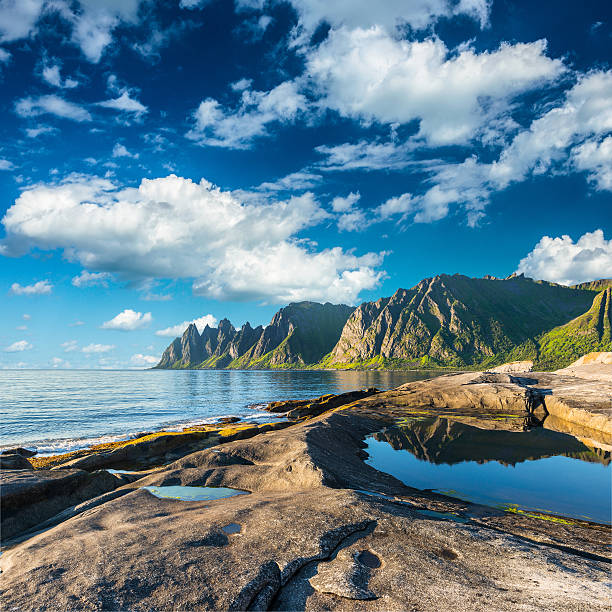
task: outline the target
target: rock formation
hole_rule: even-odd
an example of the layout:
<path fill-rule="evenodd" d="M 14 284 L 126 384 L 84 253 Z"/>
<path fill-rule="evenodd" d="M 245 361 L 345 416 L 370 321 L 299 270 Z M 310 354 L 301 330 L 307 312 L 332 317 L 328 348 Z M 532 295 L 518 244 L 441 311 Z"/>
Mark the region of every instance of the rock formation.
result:
<path fill-rule="evenodd" d="M 393 296 L 359 306 L 347 321 L 339 341 L 324 363 L 329 366 L 376 364 L 389 367 L 449 366 L 454 367 L 494 364 L 516 358 L 536 358 L 538 354 L 538 338 L 544 333 L 586 311 L 593 302 L 593 290 L 567 287 L 514 275 L 505 279 L 484 278 L 476 279 L 458 275 L 442 275 L 422 281 L 410 290 L 399 289 Z"/>
<path fill-rule="evenodd" d="M 340 333 L 353 308 L 345 305 L 320 304 L 312 302 L 291 303 L 277 312 L 265 330 L 261 325 L 254 329 L 248 322 L 239 330 L 235 329 L 228 319 L 222 319 L 217 329 L 206 326 L 200 335 L 194 324 L 189 325 L 182 337 L 174 340 L 163 354 L 157 368 L 258 368 L 303 366 L 316 363 L 328 353 L 340 337 Z"/>

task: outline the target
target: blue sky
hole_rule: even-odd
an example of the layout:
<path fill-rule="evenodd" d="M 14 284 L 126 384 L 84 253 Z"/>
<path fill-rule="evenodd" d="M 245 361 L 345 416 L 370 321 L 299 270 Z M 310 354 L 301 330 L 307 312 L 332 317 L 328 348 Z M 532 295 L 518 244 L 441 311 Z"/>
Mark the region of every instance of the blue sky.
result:
<path fill-rule="evenodd" d="M 612 11 L 609 1 L 537 2 L 498 0 L 335 0 L 234 0 L 0 0 L 0 297 L 0 367 L 146 367 L 189 321 L 266 324 L 279 306 L 302 299 L 354 304 L 387 295 L 438 273 L 506 276 L 514 272 L 565 284 L 612 276 Z"/>

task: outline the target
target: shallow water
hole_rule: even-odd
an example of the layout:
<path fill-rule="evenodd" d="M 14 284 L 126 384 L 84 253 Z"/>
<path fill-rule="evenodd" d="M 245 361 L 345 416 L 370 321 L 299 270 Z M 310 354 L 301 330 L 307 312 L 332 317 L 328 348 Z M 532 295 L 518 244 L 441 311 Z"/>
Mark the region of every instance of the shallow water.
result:
<path fill-rule="evenodd" d="M 248 492 L 231 488 L 219 487 L 177 486 L 147 486 L 141 487 L 157 497 L 167 499 L 174 499 L 184 501 L 212 501 L 235 496 L 248 494 Z"/>
<path fill-rule="evenodd" d="M 409 486 L 444 493 L 464 500 L 502 508 L 509 506 L 524 510 L 542 512 L 604 523 L 612 523 L 612 473 L 609 454 L 596 452 L 572 436 L 540 428 L 525 432 L 491 431 L 440 418 L 430 418 L 391 427 L 366 439 L 369 465 L 394 476 Z"/>
<path fill-rule="evenodd" d="M 286 399 L 304 399 L 328 393 L 338 393 L 368 387 L 388 389 L 410 381 L 436 375 L 428 372 L 402 372 L 230 371 L 177 371 L 157 370 L 135 371 L 62 370 L 15 370 L 0 372 L 0 448 L 19 445 L 37 449 L 40 454 L 55 454 L 84 448 L 96 443 L 125 439 L 139 432 L 182 427 L 230 415 L 265 421 L 279 418 L 248 406 Z"/>

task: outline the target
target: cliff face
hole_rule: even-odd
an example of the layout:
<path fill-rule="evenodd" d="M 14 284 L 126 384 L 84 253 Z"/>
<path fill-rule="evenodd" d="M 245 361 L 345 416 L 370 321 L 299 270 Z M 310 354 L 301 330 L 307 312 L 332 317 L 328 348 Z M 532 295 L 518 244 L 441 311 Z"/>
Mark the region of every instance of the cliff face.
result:
<path fill-rule="evenodd" d="M 181 338 L 175 339 L 165 351 L 156 368 L 212 368 L 259 369 L 315 366 L 336 368 L 381 367 L 487 367 L 509 361 L 529 359 L 535 362 L 537 369 L 554 369 L 566 366 L 584 353 L 595 351 L 611 351 L 611 282 L 604 280 L 567 287 L 514 275 L 505 279 L 441 275 L 421 281 L 411 289 L 399 289 L 393 296 L 365 303 L 354 309 L 348 306 L 306 302 L 294 303 L 278 311 L 265 329 L 260 326 L 254 329 L 247 322 L 239 331 L 225 318 L 217 328 L 206 327 L 200 335 L 194 324 L 190 325 Z"/>
<path fill-rule="evenodd" d="M 536 349 L 536 340 L 543 333 L 583 313 L 593 300 L 593 292 L 585 289 L 570 288 L 517 276 L 501 279 L 488 278 L 474 279 L 459 275 L 442 275 L 422 281 L 410 290 L 399 289 L 392 297 L 361 305 L 350 317 L 337 344 L 324 361 L 329 366 L 349 365 L 370 362 L 423 365 L 446 365 L 456 367 L 507 360 L 520 346 L 532 354 Z"/>
<path fill-rule="evenodd" d="M 277 312 L 265 330 L 261 325 L 253 329 L 248 322 L 239 330 L 235 329 L 228 319 L 222 319 L 217 329 L 206 326 L 200 335 L 192 323 L 180 338 L 175 339 L 165 351 L 156 368 L 260 368 L 302 366 L 316 363 L 328 353 L 338 340 L 342 329 L 354 308 L 345 305 L 319 304 L 310 301 L 291 304 Z"/>
<path fill-rule="evenodd" d="M 605 352 L 612 351 L 612 288 L 608 287 L 596 295 L 591 307 L 588 311 L 565 324 L 552 329 L 541 337 L 538 342 L 538 353 L 536 365 L 542 369 L 553 369 L 565 367 L 576 360 L 582 355 L 593 352 Z"/>

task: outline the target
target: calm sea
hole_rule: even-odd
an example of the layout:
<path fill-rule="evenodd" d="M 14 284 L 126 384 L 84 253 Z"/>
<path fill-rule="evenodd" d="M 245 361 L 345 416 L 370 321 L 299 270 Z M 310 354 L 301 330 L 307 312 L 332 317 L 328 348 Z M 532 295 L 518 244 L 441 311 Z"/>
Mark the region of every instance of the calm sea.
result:
<path fill-rule="evenodd" d="M 0 448 L 19 445 L 37 449 L 40 454 L 54 454 L 83 448 L 95 443 L 124 439 L 143 431 L 178 428 L 231 415 L 261 420 L 271 417 L 256 406 L 272 401 L 288 399 L 301 399 L 369 387 L 389 389 L 411 381 L 436 375 L 428 372 L 404 372 L 224 371 L 163 371 L 37 370 L 0 370 Z"/>

